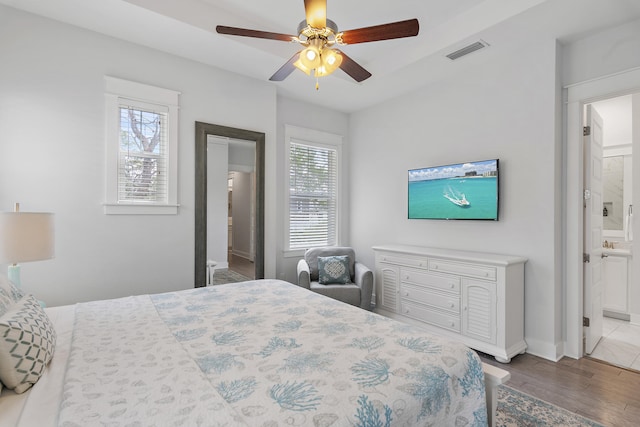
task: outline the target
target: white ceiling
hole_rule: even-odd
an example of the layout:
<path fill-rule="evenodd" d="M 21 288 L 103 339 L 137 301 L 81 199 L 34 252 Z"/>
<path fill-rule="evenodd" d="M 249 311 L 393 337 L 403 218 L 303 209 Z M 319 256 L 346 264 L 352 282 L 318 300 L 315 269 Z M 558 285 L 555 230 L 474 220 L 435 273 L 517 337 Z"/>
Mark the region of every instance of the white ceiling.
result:
<path fill-rule="evenodd" d="M 282 95 L 347 112 L 359 110 L 433 82 L 460 69 L 521 47 L 532 39 L 557 38 L 565 42 L 580 38 L 588 34 L 640 18 L 640 0 L 438 0 L 328 0 L 327 17 L 336 22 L 341 31 L 415 18 L 421 23 L 418 37 L 353 45 L 342 48 L 349 56 L 372 73 L 374 77 L 357 84 L 340 70 L 320 80 L 320 91 L 315 90 L 315 79 L 295 70 L 284 82 L 271 82 Z M 3 4 L 177 55 L 268 82 L 270 78 L 300 47 L 286 42 L 220 35 L 215 32 L 215 25 L 226 25 L 295 35 L 297 26 L 305 17 L 304 0 L 1 0 Z M 478 39 L 487 42 L 490 46 L 454 62 L 444 56 Z"/>

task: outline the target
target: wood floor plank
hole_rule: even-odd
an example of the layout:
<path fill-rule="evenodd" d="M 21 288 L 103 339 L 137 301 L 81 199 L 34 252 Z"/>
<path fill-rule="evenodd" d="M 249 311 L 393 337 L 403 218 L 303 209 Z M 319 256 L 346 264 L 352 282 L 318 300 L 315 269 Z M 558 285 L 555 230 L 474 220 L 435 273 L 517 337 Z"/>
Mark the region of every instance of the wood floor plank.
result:
<path fill-rule="evenodd" d="M 509 371 L 512 375 L 507 385 L 520 391 L 591 419 L 606 426 L 621 427 L 640 425 L 640 372 L 621 368 L 585 357 L 580 359 L 563 358 L 558 363 L 527 354 L 515 356 L 509 364 L 497 363 L 493 357 L 479 353 L 483 361 Z"/>

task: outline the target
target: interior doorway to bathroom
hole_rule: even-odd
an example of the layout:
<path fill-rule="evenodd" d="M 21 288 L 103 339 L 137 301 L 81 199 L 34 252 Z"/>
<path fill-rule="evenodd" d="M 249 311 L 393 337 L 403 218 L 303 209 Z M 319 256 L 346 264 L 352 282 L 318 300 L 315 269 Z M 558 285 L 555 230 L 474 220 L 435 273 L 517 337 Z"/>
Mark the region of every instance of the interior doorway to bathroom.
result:
<path fill-rule="evenodd" d="M 564 281 L 565 287 L 564 319 L 566 324 L 563 352 L 567 357 L 580 358 L 586 355 L 584 341 L 585 326 L 583 273 L 585 261 L 584 242 L 584 224 L 583 217 L 585 189 L 583 184 L 584 170 L 584 138 L 583 133 L 585 105 L 627 94 L 637 96 L 640 91 L 640 69 L 632 69 L 625 71 L 566 87 L 566 103 L 565 116 L 566 130 L 563 165 L 564 193 L 565 198 L 563 228 L 564 245 L 563 256 L 565 263 Z M 631 323 L 640 324 L 640 289 L 634 289 L 634 294 L 630 295 Z M 633 159 L 634 182 L 639 182 L 640 170 L 640 156 Z M 636 273 L 636 279 L 640 271 L 640 258 L 631 259 L 632 268 Z M 637 154 L 640 149 L 640 132 L 635 132 L 633 145 Z M 633 112 L 634 120 L 640 130 L 640 107 Z M 640 186 L 636 185 L 634 198 L 640 201 Z M 636 217 L 633 222 L 638 230 L 640 221 Z M 606 336 L 606 328 L 602 331 Z"/>
<path fill-rule="evenodd" d="M 633 250 L 632 212 L 633 206 L 632 196 L 633 186 L 632 172 L 633 140 L 633 103 L 640 100 L 639 95 L 627 94 L 597 101 L 587 105 L 586 108 L 595 110 L 602 120 L 603 133 L 601 170 L 596 172 L 602 177 L 602 223 L 601 232 L 602 246 L 600 272 L 602 279 L 602 335 L 592 351 L 587 344 L 585 350 L 591 358 L 602 360 L 615 365 L 640 371 L 640 325 L 630 323 L 630 315 L 633 304 L 632 298 L 639 293 L 633 286 L 640 286 L 634 281 L 632 268 Z"/>

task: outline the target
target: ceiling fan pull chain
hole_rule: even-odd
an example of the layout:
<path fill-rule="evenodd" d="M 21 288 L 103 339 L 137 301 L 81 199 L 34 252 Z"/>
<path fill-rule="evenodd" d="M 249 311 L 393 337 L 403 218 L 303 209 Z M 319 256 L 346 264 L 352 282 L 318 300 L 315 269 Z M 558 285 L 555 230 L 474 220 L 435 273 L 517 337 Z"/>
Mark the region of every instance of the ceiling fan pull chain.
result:
<path fill-rule="evenodd" d="M 316 76 L 316 83 L 315 88 L 318 92 L 319 88 L 319 83 L 318 79 L 319 80 L 318 76 Z"/>

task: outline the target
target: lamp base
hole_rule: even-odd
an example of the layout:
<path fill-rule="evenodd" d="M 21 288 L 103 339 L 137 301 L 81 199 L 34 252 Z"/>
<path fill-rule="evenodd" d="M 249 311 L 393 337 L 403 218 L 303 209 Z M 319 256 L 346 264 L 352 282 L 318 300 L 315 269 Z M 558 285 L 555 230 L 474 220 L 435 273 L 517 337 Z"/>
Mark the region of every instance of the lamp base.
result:
<path fill-rule="evenodd" d="M 7 275 L 9 280 L 17 287 L 21 287 L 20 276 L 20 265 L 16 264 L 12 264 L 14 265 L 9 265 Z"/>

